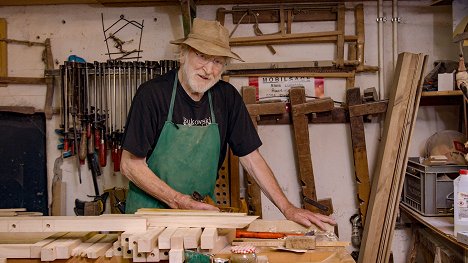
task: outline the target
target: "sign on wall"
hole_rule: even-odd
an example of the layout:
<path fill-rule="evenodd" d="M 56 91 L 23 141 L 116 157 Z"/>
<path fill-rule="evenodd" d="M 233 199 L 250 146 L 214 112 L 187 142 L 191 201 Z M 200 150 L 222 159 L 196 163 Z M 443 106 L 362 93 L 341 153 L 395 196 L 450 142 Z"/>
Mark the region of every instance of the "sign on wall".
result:
<path fill-rule="evenodd" d="M 289 91 L 291 87 L 299 86 L 303 86 L 305 90 L 306 97 L 316 98 L 320 98 L 324 96 L 325 83 L 324 78 L 302 77 L 249 77 L 249 85 L 257 87 L 257 97 L 258 101 L 280 100 L 284 101 L 288 100 L 289 95 Z"/>

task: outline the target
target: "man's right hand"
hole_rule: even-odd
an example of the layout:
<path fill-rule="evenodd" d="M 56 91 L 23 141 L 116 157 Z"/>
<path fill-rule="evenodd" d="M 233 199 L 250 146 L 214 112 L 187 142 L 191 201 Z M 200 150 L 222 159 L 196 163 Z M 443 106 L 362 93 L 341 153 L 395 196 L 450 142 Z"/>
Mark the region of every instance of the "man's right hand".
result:
<path fill-rule="evenodd" d="M 212 205 L 194 200 L 191 196 L 182 194 L 180 194 L 175 198 L 174 202 L 175 202 L 177 206 L 176 209 L 195 210 L 208 210 L 221 211 L 217 207 Z"/>

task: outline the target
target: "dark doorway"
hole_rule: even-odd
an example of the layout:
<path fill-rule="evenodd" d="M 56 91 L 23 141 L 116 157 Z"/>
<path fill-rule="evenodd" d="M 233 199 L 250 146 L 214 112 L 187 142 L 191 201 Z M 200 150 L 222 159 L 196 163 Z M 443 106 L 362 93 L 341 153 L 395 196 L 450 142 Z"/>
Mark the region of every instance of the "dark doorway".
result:
<path fill-rule="evenodd" d="M 0 112 L 0 208 L 25 208 L 29 211 L 34 212 L 41 212 L 45 215 L 48 215 L 47 181 L 46 156 L 46 139 L 45 116 L 39 113 L 30 115 L 10 112 Z"/>

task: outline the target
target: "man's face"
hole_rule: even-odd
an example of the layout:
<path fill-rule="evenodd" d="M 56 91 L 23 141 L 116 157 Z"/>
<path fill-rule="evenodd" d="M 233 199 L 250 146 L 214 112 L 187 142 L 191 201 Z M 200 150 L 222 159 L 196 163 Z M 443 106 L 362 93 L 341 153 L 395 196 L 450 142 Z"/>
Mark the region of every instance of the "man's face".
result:
<path fill-rule="evenodd" d="M 203 94 L 205 92 L 213 86 L 220 80 L 222 71 L 223 71 L 226 60 L 224 57 L 213 56 L 209 56 L 202 53 L 194 49 L 190 48 L 185 55 L 185 60 L 182 67 L 185 78 L 189 86 L 188 88 L 190 92 Z"/>

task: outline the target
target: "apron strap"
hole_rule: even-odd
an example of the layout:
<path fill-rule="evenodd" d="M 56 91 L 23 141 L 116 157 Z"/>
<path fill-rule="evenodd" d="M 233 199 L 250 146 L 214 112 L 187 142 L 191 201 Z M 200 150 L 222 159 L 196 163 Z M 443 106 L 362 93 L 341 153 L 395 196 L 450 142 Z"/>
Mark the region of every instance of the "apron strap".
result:
<path fill-rule="evenodd" d="M 174 105 L 175 98 L 177 85 L 178 83 L 178 73 L 176 70 L 175 77 L 173 85 L 173 89 L 171 99 L 170 106 L 168 114 L 167 121 L 172 122 L 172 118 Z"/>
<path fill-rule="evenodd" d="M 178 83 L 178 73 L 176 70 L 173 86 L 173 90 L 172 92 L 170 106 L 167 118 L 167 121 L 172 122 L 173 111 L 176 93 L 176 91 Z M 208 92 L 209 103 L 212 122 L 212 123 L 216 123 L 215 116 L 213 109 L 212 103 L 211 88 Z"/>

